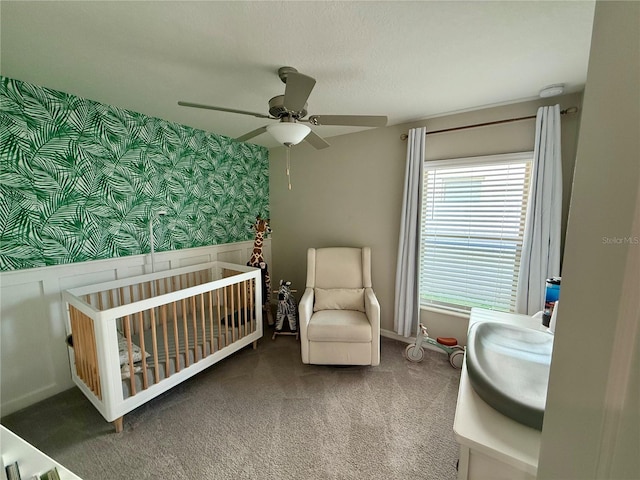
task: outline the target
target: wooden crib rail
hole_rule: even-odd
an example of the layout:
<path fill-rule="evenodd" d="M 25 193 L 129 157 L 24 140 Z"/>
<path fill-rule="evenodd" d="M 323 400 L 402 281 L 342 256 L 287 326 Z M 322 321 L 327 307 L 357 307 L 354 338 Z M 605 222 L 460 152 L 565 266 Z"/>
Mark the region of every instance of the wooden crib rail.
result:
<path fill-rule="evenodd" d="M 101 399 L 101 388 L 100 375 L 97 354 L 96 340 L 94 330 L 93 320 L 70 304 L 69 309 L 73 343 L 72 347 L 74 352 L 76 374 L 97 397 Z"/>
<path fill-rule="evenodd" d="M 207 283 L 213 280 L 211 268 L 152 279 L 134 284 L 125 285 L 116 287 L 109 287 L 102 290 L 86 293 L 83 297 L 84 301 L 98 311 L 102 311 L 156 297 L 161 295 L 178 291 Z"/>
<path fill-rule="evenodd" d="M 73 288 L 63 292 L 63 297 L 68 303 L 75 304 L 81 310 L 94 318 L 110 318 L 133 314 L 139 309 L 136 303 L 141 302 L 147 302 L 143 307 L 156 306 L 181 296 L 185 294 L 203 292 L 210 289 L 209 283 L 216 282 L 218 287 L 234 284 L 240 281 L 251 278 L 260 279 L 260 270 L 253 267 L 232 264 L 224 262 L 211 262 L 203 265 L 179 268 L 153 274 L 125 278 L 91 286 Z M 222 269 L 234 270 L 239 272 L 238 277 L 221 278 Z M 177 293 L 170 299 L 161 299 L 163 295 L 170 296 Z M 255 294 L 261 296 L 260 289 Z"/>

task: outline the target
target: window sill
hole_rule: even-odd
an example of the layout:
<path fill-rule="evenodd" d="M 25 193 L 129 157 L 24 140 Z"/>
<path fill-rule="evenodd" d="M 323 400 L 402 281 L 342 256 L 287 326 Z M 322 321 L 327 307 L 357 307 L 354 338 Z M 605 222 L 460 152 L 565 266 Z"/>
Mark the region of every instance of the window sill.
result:
<path fill-rule="evenodd" d="M 436 313 L 444 315 L 454 316 L 459 318 L 468 319 L 470 318 L 470 313 L 464 313 L 430 306 L 420 305 L 420 311 L 427 311 Z"/>

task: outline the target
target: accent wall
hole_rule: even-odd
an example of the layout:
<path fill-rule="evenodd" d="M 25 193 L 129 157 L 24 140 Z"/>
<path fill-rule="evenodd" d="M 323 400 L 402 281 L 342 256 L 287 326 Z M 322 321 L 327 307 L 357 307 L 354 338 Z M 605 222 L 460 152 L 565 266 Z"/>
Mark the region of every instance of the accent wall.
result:
<path fill-rule="evenodd" d="M 245 241 L 253 238 L 252 225 L 257 215 L 269 216 L 269 154 L 266 148 L 252 144 L 240 143 L 230 138 L 5 77 L 0 78 L 0 270 L 6 271 L 142 254 L 151 251 L 149 225 L 152 220 L 155 252 Z M 165 216 L 157 216 L 158 211 L 167 211 Z"/>

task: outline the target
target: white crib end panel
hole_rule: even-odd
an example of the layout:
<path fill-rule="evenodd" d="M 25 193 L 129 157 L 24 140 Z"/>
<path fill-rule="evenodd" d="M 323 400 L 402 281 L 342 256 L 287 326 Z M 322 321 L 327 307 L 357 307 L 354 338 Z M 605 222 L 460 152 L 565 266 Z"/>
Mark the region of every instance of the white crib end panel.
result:
<path fill-rule="evenodd" d="M 96 340 L 96 345 L 98 360 L 102 399 L 104 407 L 104 414 L 106 418 L 111 418 L 118 409 L 123 400 L 123 396 L 117 334 L 115 317 L 104 321 L 94 321 L 94 325 Z"/>

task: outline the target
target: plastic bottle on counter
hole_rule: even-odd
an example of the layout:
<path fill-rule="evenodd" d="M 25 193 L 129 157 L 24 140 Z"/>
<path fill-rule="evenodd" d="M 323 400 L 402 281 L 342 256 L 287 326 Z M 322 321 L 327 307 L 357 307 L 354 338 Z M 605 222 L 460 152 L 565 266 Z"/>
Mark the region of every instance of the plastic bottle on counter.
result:
<path fill-rule="evenodd" d="M 545 301 L 542 319 L 542 323 L 544 327 L 549 327 L 551 317 L 555 304 L 559 300 L 561 280 L 561 277 L 554 277 L 546 279 L 546 284 Z"/>

